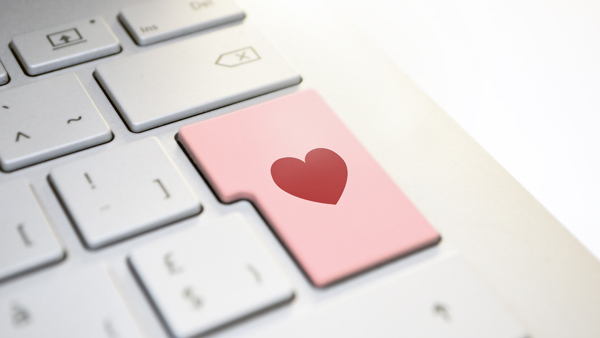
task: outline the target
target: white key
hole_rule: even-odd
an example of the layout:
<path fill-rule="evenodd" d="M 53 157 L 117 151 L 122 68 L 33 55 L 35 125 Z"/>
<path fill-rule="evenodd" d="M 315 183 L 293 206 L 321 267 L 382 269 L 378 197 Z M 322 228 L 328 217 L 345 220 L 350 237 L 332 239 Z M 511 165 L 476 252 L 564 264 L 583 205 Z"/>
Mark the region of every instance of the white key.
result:
<path fill-rule="evenodd" d="M 135 250 L 130 256 L 130 262 L 172 333 L 177 338 L 192 337 L 277 304 L 288 301 L 294 296 L 288 283 L 260 245 L 239 214 L 234 214 L 213 223 L 201 224 Z"/>
<path fill-rule="evenodd" d="M 31 287 L 23 288 L 16 292 L 0 291 L 0 332 L 2 337 L 9 338 L 55 337 L 66 338 L 138 338 L 142 337 L 123 301 L 105 270 L 99 267 L 92 267 L 74 274 L 62 276 Z"/>
<path fill-rule="evenodd" d="M 9 79 L 9 77 L 7 72 L 3 66 L 1 62 L 0 64 L 0 85 L 4 85 L 4 84 L 8 83 Z"/>
<path fill-rule="evenodd" d="M 95 75 L 113 102 L 132 131 L 139 132 L 213 109 L 297 84 L 301 81 L 300 76 L 272 46 L 256 28 L 246 25 L 226 29 L 102 64 L 97 67 Z"/>
<path fill-rule="evenodd" d="M 102 17 L 95 16 L 90 18 L 46 28 L 35 31 L 14 36 L 11 43 L 12 48 L 29 75 L 37 75 L 99 58 L 120 52 L 121 48 L 118 41 Z"/>
<path fill-rule="evenodd" d="M 201 209 L 200 203 L 156 138 L 147 138 L 119 148 L 61 166 L 51 171 L 50 179 L 88 247 L 95 249 L 155 228 L 199 213 Z"/>
<path fill-rule="evenodd" d="M 21 179 L 7 182 L 0 185 L 0 280 L 4 278 L 59 261 L 64 258 L 64 252 L 56 238 L 27 182 Z"/>
<path fill-rule="evenodd" d="M 122 8 L 120 12 L 119 17 L 138 45 L 147 45 L 234 21 L 241 20 L 245 17 L 244 12 L 237 6 L 233 0 L 198 0 L 194 1 L 182 0 L 168 0 L 166 1 L 155 1 L 139 3 Z"/>
<path fill-rule="evenodd" d="M 463 260 L 456 255 L 430 266 L 424 267 L 408 275 L 393 279 L 348 298 L 329 305 L 307 316 L 287 325 L 281 325 L 256 335 L 261 338 L 276 337 L 375 337 L 450 338 L 478 337 L 495 338 L 524 338 L 529 336 L 523 328 L 499 301 L 480 281 Z"/>
<path fill-rule="evenodd" d="M 65 74 L 3 91 L 0 91 L 0 168 L 5 171 L 10 171 L 106 142 L 112 140 L 112 133 L 77 77 L 73 74 Z"/>

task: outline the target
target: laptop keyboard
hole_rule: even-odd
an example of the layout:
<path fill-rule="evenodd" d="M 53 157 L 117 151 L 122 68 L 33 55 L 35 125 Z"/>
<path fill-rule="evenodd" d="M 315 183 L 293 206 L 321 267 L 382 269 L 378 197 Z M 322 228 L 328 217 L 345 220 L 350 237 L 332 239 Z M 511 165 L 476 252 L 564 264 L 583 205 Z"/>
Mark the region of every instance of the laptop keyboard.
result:
<path fill-rule="evenodd" d="M 314 90 L 307 90 L 219 117 L 184 126 L 171 142 L 186 154 L 221 202 L 228 203 L 249 199 L 263 218 L 313 287 L 320 288 L 338 283 L 391 260 L 437 244 L 441 237 Z M 200 199 L 172 157 L 174 151 L 160 138 L 150 136 L 54 166 L 45 174 L 53 192 L 89 257 L 157 228 L 173 226 L 191 219 L 198 223 L 135 247 L 119 260 L 127 262 L 128 270 L 170 336 L 185 338 L 209 333 L 258 313 L 292 302 L 298 291 L 252 229 L 244 215 L 234 212 L 205 223 L 202 214 L 208 203 Z M 209 33 L 123 57 L 116 55 L 123 49 L 103 17 L 95 16 L 14 36 L 10 46 L 26 75 L 39 75 L 104 57 L 92 74 L 121 117 L 127 133 L 142 133 L 192 116 L 300 84 L 301 76 L 255 26 L 246 23 L 215 29 Z M 63 246 L 29 182 L 26 176 L 0 183 L 0 337 L 147 337 L 107 264 L 95 262 L 75 273 L 59 274 L 17 292 L 2 291 L 2 284 L 63 265 L 70 249 Z M 0 91 L 0 169 L 10 173 L 115 140 L 120 135 L 111 130 L 79 77 L 73 73 L 64 73 Z M 413 287 L 398 296 L 397 304 L 420 303 L 425 313 L 404 312 L 403 327 L 420 321 L 435 328 L 418 337 L 480 336 L 493 337 L 524 337 L 520 324 L 484 288 L 457 257 L 435 269 L 414 275 L 410 281 L 396 281 L 386 288 Z M 117 17 L 138 46 L 149 45 L 224 24 L 244 20 L 245 14 L 232 0 L 141 3 L 123 7 Z M 314 336 L 316 332 L 334 332 L 342 326 L 330 313 L 361 306 L 374 307 L 365 300 L 386 297 L 383 290 L 311 316 L 295 331 L 296 336 Z M 440 288 L 437 279 L 473 285 L 474 295 L 455 296 L 452 287 Z M 344 335 L 359 334 L 370 325 L 367 317 L 354 319 Z M 471 303 L 450 313 L 448 302 L 458 304 L 468 297 Z M 10 79 L 0 63 L 0 86 Z M 272 336 L 290 336 L 283 329 Z M 468 326 L 471 317 L 478 321 L 476 327 Z"/>

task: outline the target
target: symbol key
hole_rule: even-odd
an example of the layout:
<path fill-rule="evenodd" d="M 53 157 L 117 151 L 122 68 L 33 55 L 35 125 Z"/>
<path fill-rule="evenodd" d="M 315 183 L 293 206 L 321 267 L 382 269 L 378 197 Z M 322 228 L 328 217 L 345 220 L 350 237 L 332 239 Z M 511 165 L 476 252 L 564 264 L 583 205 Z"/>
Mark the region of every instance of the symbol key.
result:
<path fill-rule="evenodd" d="M 158 227 L 199 213 L 201 209 L 200 203 L 189 187 L 156 138 L 147 138 L 113 150 L 105 152 L 55 168 L 50 172 L 50 179 L 58 194 L 79 230 L 86 245 L 90 248 L 95 249 Z"/>
<path fill-rule="evenodd" d="M 110 141 L 112 137 L 112 132 L 75 74 L 65 74 L 13 88 L 0 92 L 0 161 L 0 168 L 5 171 L 10 171 Z M 78 118 L 77 123 L 67 123 L 72 117 Z"/>
<path fill-rule="evenodd" d="M 322 287 L 387 261 L 437 243 L 441 237 L 437 232 L 351 133 L 315 91 L 305 91 L 279 99 L 185 127 L 180 130 L 179 139 L 191 157 L 210 183 L 221 200 L 228 203 L 241 199 L 249 199 L 254 203 L 300 264 L 315 286 Z"/>
<path fill-rule="evenodd" d="M 16 180 L 0 184 L 0 280 L 32 269 L 59 261 L 64 257 L 64 252 L 57 240 L 31 189 L 25 180 Z"/>
<path fill-rule="evenodd" d="M 239 214 L 234 214 L 210 223 L 201 223 L 193 227 L 134 250 L 129 259 L 134 270 L 175 338 L 184 338 L 193 337 L 270 307 L 290 300 L 293 294 L 289 284 L 261 246 L 244 220 Z"/>

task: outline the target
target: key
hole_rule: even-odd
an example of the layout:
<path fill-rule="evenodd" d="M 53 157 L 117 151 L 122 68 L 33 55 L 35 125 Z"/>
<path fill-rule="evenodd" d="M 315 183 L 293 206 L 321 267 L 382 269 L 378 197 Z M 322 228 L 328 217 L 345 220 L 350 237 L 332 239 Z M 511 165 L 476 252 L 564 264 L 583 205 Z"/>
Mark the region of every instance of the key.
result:
<path fill-rule="evenodd" d="M 193 337 L 277 304 L 291 300 L 293 293 L 288 283 L 266 253 L 239 214 L 233 214 L 215 222 L 200 224 L 135 250 L 129 257 L 132 266 L 175 338 Z"/>
<path fill-rule="evenodd" d="M 121 48 L 118 40 L 114 35 L 102 17 L 95 16 L 89 18 L 14 36 L 11 42 L 11 46 L 20 62 L 29 75 L 37 75 L 121 52 Z"/>
<path fill-rule="evenodd" d="M 88 248 L 96 249 L 107 245 L 199 213 L 201 209 L 200 203 L 156 138 L 147 138 L 110 151 L 105 152 L 55 168 L 50 173 L 51 182 L 75 224 Z"/>
<path fill-rule="evenodd" d="M 75 74 L 66 74 L 13 88 L 0 92 L 0 168 L 5 171 L 10 171 L 110 141 L 112 137 L 111 131 Z"/>
<path fill-rule="evenodd" d="M 9 77 L 7 72 L 1 62 L 0 63 L 0 85 L 3 85 L 9 82 Z"/>
<path fill-rule="evenodd" d="M 168 123 L 250 98 L 297 84 L 301 81 L 300 76 L 268 42 L 256 28 L 245 25 L 234 27 L 109 62 L 99 65 L 96 69 L 95 75 L 131 130 L 135 132 L 141 132 Z"/>
<path fill-rule="evenodd" d="M 276 337 L 383 337 L 442 338 L 485 337 L 490 338 L 525 338 L 529 336 L 523 327 L 478 278 L 463 260 L 457 256 L 453 256 L 403 276 L 398 276 L 353 295 L 349 298 L 327 305 L 305 317 L 290 323 L 269 329 L 254 336 L 263 338 Z"/>
<path fill-rule="evenodd" d="M 3 337 L 10 338 L 45 337 L 78 338 L 141 338 L 142 336 L 133 321 L 130 314 L 107 273 L 103 268 L 95 266 L 72 274 L 61 276 L 30 287 L 22 288 L 16 292 L 5 290 L 0 293 L 0 331 Z"/>
<path fill-rule="evenodd" d="M 194 124 L 180 129 L 179 140 L 210 183 L 220 199 L 226 203 L 248 198 L 254 203 L 300 264 L 314 285 L 322 287 L 387 261 L 437 243 L 441 237 L 436 231 L 363 147 L 315 91 L 305 91 L 223 116 Z"/>
<path fill-rule="evenodd" d="M 65 255 L 27 182 L 22 179 L 2 183 L 0 187 L 0 280 L 21 273 L 62 260 Z"/>
<path fill-rule="evenodd" d="M 148 45 L 187 34 L 238 20 L 242 20 L 245 16 L 244 12 L 237 6 L 233 0 L 203 0 L 193 1 L 171 0 L 169 1 L 155 1 L 139 3 L 122 8 L 119 14 L 119 18 L 138 45 Z"/>

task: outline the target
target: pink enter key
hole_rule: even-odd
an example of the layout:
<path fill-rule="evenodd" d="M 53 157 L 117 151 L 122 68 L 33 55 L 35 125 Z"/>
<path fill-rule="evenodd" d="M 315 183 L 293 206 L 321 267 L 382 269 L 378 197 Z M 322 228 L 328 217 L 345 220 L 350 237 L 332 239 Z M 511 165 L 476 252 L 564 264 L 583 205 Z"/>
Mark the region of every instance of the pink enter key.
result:
<path fill-rule="evenodd" d="M 184 127 L 179 131 L 179 140 L 224 203 L 244 199 L 251 200 L 287 247 L 315 286 L 322 287 L 392 259 L 437 243 L 441 237 L 316 92 L 308 90 L 219 117 Z"/>

